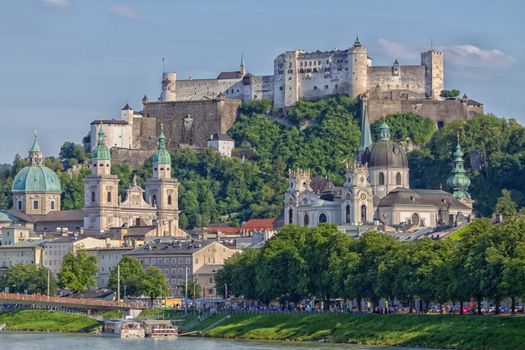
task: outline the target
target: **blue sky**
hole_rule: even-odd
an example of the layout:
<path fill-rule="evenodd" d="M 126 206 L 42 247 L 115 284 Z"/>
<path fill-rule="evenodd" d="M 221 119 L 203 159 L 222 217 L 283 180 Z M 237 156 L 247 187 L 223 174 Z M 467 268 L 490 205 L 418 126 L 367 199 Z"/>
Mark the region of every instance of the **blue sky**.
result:
<path fill-rule="evenodd" d="M 147 94 L 152 100 L 159 96 L 163 56 L 167 71 L 176 71 L 180 79 L 216 77 L 221 70 L 238 69 L 241 52 L 244 52 L 247 70 L 255 74 L 271 74 L 275 57 L 283 51 L 298 48 L 306 50 L 345 48 L 352 44 L 357 33 L 377 65 L 390 64 L 397 57 L 401 64 L 418 64 L 420 51 L 428 49 L 431 43 L 445 52 L 446 88 L 457 88 L 485 104 L 485 111 L 507 118 L 515 118 L 525 125 L 525 100 L 522 87 L 525 81 L 525 20 L 525 2 L 521 1 L 381 1 L 325 0 L 310 1 L 194 0 L 190 1 L 14 0 L 1 0 L 0 5 L 0 99 L 0 162 L 10 162 L 16 153 L 26 156 L 35 128 L 39 133 L 40 144 L 46 155 L 55 155 L 65 140 L 78 142 L 89 132 L 89 123 L 94 119 L 118 117 L 121 107 L 127 103 L 140 110 L 142 95 Z"/>

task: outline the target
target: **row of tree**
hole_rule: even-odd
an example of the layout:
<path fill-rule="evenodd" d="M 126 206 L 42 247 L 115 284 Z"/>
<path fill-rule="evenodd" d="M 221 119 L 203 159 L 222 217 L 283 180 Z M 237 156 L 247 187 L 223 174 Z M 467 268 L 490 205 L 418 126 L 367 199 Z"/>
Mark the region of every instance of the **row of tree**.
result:
<path fill-rule="evenodd" d="M 482 300 L 489 300 L 496 304 L 496 311 L 502 299 L 511 298 L 513 311 L 517 298 L 525 297 L 525 216 L 508 216 L 503 224 L 494 225 L 486 218 L 476 219 L 458 233 L 459 239 L 450 238 L 438 240 L 424 239 L 413 242 L 401 242 L 389 235 L 376 232 L 367 232 L 357 239 L 351 238 L 338 231 L 336 225 L 324 224 L 315 228 L 305 228 L 297 226 L 287 226 L 260 250 L 248 250 L 229 259 L 217 274 L 216 281 L 219 289 L 226 285 L 232 294 L 267 303 L 271 301 L 288 302 L 300 302 L 305 299 L 323 301 L 326 309 L 335 298 L 354 300 L 367 300 L 376 306 L 380 300 L 398 301 L 412 310 L 416 300 L 421 300 L 417 308 L 426 309 L 432 302 L 439 303 L 476 301 L 480 313 Z"/>
<path fill-rule="evenodd" d="M 17 264 L 11 267 L 0 280 L 0 288 L 15 293 L 26 293 L 47 294 L 49 289 L 49 295 L 55 295 L 59 287 L 74 292 L 81 292 L 96 285 L 95 277 L 98 271 L 97 261 L 96 257 L 83 251 L 69 252 L 64 256 L 60 271 L 57 277 L 46 268 L 40 265 L 30 264 Z M 169 291 L 165 275 L 157 267 L 149 267 L 144 270 L 139 261 L 132 257 L 125 256 L 119 263 L 119 267 L 112 270 L 107 287 L 117 292 L 118 288 L 118 270 L 120 270 L 120 298 L 127 296 L 147 296 L 152 299 L 168 295 Z"/>

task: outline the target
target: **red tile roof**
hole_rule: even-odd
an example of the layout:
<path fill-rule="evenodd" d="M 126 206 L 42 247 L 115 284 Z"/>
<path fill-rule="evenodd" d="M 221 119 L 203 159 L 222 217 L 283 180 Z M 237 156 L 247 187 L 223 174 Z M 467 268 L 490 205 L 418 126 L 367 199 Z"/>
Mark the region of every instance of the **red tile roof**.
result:
<path fill-rule="evenodd" d="M 241 224 L 241 229 L 244 230 L 273 230 L 274 228 L 274 219 L 250 219 L 242 225 Z"/>

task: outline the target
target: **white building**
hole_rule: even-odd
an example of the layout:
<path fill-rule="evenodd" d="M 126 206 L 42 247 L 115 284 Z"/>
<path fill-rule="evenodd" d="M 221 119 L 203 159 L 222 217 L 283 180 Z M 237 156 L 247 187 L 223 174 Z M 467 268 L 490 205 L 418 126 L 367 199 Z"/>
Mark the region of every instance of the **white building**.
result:
<path fill-rule="evenodd" d="M 130 247 L 98 247 L 85 250 L 88 251 L 87 252 L 96 256 L 98 264 L 99 269 L 95 277 L 97 284 L 97 288 L 106 288 L 108 284 L 111 272 L 113 271 L 120 262 L 122 258 L 126 253 L 130 252 L 136 248 Z"/>
<path fill-rule="evenodd" d="M 207 146 L 216 150 L 224 156 L 231 157 L 232 152 L 235 146 L 234 140 L 226 134 L 214 133 L 216 134 L 211 135 L 209 140 L 207 142 Z"/>

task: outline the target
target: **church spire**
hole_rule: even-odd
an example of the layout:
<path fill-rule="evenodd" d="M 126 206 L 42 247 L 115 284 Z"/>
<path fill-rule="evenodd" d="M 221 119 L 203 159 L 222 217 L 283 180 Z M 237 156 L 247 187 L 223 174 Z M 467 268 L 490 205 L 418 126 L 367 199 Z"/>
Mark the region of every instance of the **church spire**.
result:
<path fill-rule="evenodd" d="M 364 155 L 366 151 L 370 148 L 372 144 L 372 140 L 369 121 L 368 116 L 368 104 L 366 94 L 361 97 L 362 106 L 361 107 L 361 125 L 360 142 L 358 150 L 357 160 L 361 163 L 364 163 L 363 155 Z"/>
<path fill-rule="evenodd" d="M 464 161 L 463 156 L 464 154 L 459 143 L 459 134 L 456 149 L 453 154 L 454 158 L 453 161 L 454 165 L 452 170 L 452 174 L 447 180 L 447 184 L 452 191 L 453 189 L 453 197 L 457 199 L 471 199 L 470 195 L 467 190 L 471 183 L 469 178 L 466 174 L 466 171 L 464 167 Z"/>
<path fill-rule="evenodd" d="M 240 70 L 241 75 L 244 75 L 246 72 L 245 64 L 244 59 L 244 54 L 242 51 L 241 55 Z"/>
<path fill-rule="evenodd" d="M 42 165 L 43 163 L 43 154 L 39 146 L 38 141 L 38 137 L 37 132 L 35 129 L 34 136 L 34 140 L 32 145 L 29 151 L 29 160 L 31 165 Z"/>

